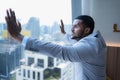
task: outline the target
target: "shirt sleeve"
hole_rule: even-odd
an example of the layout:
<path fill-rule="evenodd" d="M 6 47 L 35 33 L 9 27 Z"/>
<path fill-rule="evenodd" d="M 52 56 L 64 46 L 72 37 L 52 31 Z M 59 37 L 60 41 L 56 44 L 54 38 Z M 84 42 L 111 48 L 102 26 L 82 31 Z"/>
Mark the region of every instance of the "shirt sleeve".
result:
<path fill-rule="evenodd" d="M 63 46 L 55 44 L 50 42 L 46 42 L 36 39 L 28 38 L 25 49 L 38 52 L 41 54 L 47 55 L 48 56 L 57 58 L 62 59 L 67 61 L 76 62 L 84 60 L 90 56 L 87 55 L 92 55 L 90 54 L 92 50 L 87 46 L 85 45 L 87 44 L 81 44 L 74 46 Z"/>
<path fill-rule="evenodd" d="M 26 42 L 27 44 L 28 37 L 25 37 L 25 35 L 22 41 L 23 48 L 24 47 L 26 47 Z"/>

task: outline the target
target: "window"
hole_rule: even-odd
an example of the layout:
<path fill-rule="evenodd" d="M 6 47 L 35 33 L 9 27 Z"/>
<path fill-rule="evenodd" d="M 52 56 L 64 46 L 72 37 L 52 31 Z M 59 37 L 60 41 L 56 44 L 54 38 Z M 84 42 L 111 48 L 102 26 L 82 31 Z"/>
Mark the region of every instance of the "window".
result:
<path fill-rule="evenodd" d="M 33 79 L 35 79 L 35 71 L 33 71 Z"/>
<path fill-rule="evenodd" d="M 20 21 L 22 26 L 22 30 L 21 34 L 26 35 L 24 36 L 35 38 L 43 41 L 47 41 L 56 42 L 62 44 L 63 42 L 66 43 L 68 43 L 67 42 L 64 37 L 60 32 L 59 26 L 61 18 L 63 20 L 65 27 L 66 32 L 69 33 L 70 33 L 71 29 L 70 29 L 72 21 L 71 0 L 0 0 L 0 41 L 0 48 L 2 45 L 3 47 L 5 43 L 6 45 L 11 44 L 12 47 L 16 45 L 17 46 L 20 44 L 18 43 L 12 39 L 10 37 L 7 32 L 7 25 L 6 25 L 4 17 L 6 16 L 6 9 L 12 8 L 15 11 L 17 19 L 18 20 Z M 16 78 L 17 79 L 21 78 L 21 80 L 25 79 L 28 80 L 31 78 L 41 80 L 43 78 L 51 78 L 52 76 L 52 79 L 58 78 L 62 79 L 62 75 L 59 73 L 63 73 L 61 71 L 61 69 L 55 70 L 55 74 L 51 73 L 54 71 L 55 64 L 58 64 L 55 66 L 61 65 L 59 64 L 63 61 L 55 60 L 53 59 L 55 58 L 48 57 L 40 58 L 41 55 L 37 56 L 32 54 L 37 54 L 35 53 L 29 54 L 29 57 L 26 57 L 26 53 L 28 56 L 28 53 L 24 51 L 23 47 L 21 45 L 21 48 L 16 48 L 13 55 L 11 56 L 17 56 L 13 58 L 12 57 L 10 63 L 8 61 L 8 64 L 12 64 L 9 69 L 10 69 L 14 72 L 18 71 L 16 69 L 22 68 L 21 69 L 21 75 L 17 75 Z M 4 58 L 1 57 L 6 57 L 6 56 L 2 54 L 5 52 L 1 52 L 3 53 L 0 53 L 0 67 L 1 65 L 0 72 L 0 76 L 2 72 L 6 77 L 6 75 L 10 76 L 10 75 L 6 73 L 7 62 L 6 64 L 2 64 L 6 61 L 7 58 L 2 59 Z M 26 64 L 21 64 L 21 66 L 19 62 L 21 58 L 24 59 L 25 63 Z M 15 61 L 13 65 L 12 63 L 12 61 Z M 36 66 L 40 66 L 41 67 L 36 67 Z M 30 65 L 34 64 L 33 65 L 33 66 Z M 15 3 L 10 3 L 13 2 Z M 45 68 L 48 67 L 50 68 Z M 51 68 L 53 69 L 48 69 Z M 6 51 L 5 49 L 4 51 Z M 23 75 L 22 73 L 23 71 Z M 37 75 L 37 79 L 36 77 Z"/>
<path fill-rule="evenodd" d="M 38 80 L 40 80 L 40 72 L 38 72 L 37 75 Z"/>
<path fill-rule="evenodd" d="M 34 58 L 30 57 L 28 57 L 28 66 L 32 65 L 34 62 Z"/>
<path fill-rule="evenodd" d="M 28 70 L 28 74 L 27 72 L 28 75 L 28 78 L 30 78 L 30 70 Z"/>
<path fill-rule="evenodd" d="M 38 61 L 37 66 L 42 67 L 44 67 L 44 60 L 42 59 L 38 59 Z"/>
<path fill-rule="evenodd" d="M 23 76 L 26 77 L 26 71 L 27 70 L 23 69 Z"/>
<path fill-rule="evenodd" d="M 50 57 L 48 57 L 48 67 L 53 67 L 54 65 L 54 59 Z"/>

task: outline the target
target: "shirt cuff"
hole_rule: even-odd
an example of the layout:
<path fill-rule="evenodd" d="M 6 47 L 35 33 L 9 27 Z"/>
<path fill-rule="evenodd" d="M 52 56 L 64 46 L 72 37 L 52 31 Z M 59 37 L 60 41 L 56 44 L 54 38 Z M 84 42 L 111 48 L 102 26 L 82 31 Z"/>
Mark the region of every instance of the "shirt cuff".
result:
<path fill-rule="evenodd" d="M 28 37 L 24 37 L 22 41 L 23 48 L 24 47 L 26 47 L 26 42 L 27 44 Z"/>

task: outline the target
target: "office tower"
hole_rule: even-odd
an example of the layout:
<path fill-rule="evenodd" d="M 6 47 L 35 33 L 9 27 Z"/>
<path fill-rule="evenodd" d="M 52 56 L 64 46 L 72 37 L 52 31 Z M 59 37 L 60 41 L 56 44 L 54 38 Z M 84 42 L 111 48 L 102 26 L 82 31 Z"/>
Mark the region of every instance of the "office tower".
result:
<path fill-rule="evenodd" d="M 10 76 L 14 73 L 12 72 L 16 72 L 15 71 L 20 65 L 20 61 L 19 63 L 20 59 L 24 58 L 23 57 L 23 47 L 19 44 L 12 44 L 14 43 L 10 44 L 12 43 L 8 44 L 8 41 L 4 40 L 0 40 L 0 80 L 2 79 L 5 80 L 10 80 Z"/>

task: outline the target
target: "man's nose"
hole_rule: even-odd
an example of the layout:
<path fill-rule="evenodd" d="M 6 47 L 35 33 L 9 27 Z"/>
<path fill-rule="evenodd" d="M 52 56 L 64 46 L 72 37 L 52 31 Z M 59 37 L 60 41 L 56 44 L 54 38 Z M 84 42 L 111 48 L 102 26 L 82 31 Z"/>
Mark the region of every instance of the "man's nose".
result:
<path fill-rule="evenodd" d="M 74 27 L 72 27 L 71 31 L 74 32 Z"/>

